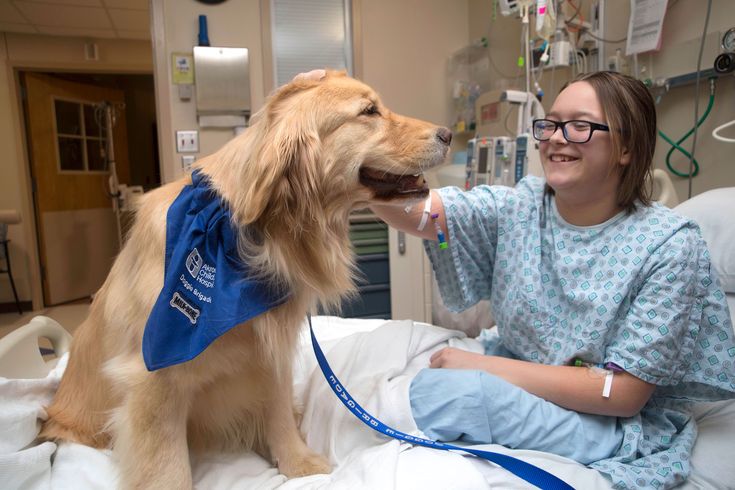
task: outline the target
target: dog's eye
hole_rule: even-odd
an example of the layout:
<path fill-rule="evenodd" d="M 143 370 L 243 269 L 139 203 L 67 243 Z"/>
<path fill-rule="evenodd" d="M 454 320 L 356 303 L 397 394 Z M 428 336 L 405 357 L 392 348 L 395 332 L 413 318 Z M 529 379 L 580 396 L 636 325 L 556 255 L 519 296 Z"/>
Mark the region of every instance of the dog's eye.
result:
<path fill-rule="evenodd" d="M 372 104 L 368 106 L 361 112 L 361 115 L 369 115 L 367 116 L 374 115 L 380 115 L 380 114 L 376 105 Z"/>

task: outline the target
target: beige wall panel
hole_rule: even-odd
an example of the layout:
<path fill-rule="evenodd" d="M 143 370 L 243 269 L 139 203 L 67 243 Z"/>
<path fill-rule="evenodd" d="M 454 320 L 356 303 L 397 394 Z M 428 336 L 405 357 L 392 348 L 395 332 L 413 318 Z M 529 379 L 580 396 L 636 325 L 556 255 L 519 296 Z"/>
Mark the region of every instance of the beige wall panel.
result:
<path fill-rule="evenodd" d="M 87 297 L 97 291 L 104 282 L 119 248 L 118 241 L 116 219 L 111 207 L 78 211 L 61 211 L 42 213 L 43 237 L 53 237 L 53 243 L 46 244 L 49 284 L 48 282 L 49 304 L 56 304 Z"/>
<path fill-rule="evenodd" d="M 448 127 L 450 115 L 450 97 L 446 68 L 450 55 L 468 43 L 468 5 L 466 1 L 371 0 L 361 2 L 362 79 L 377 90 L 388 107 L 395 111 L 410 116 L 427 120 Z M 406 236 L 406 253 L 402 256 L 398 251 L 398 233 L 391 228 L 389 236 L 392 316 L 396 319 L 411 319 L 419 321 L 431 321 L 430 267 L 424 253 L 421 240 L 410 236 Z"/>

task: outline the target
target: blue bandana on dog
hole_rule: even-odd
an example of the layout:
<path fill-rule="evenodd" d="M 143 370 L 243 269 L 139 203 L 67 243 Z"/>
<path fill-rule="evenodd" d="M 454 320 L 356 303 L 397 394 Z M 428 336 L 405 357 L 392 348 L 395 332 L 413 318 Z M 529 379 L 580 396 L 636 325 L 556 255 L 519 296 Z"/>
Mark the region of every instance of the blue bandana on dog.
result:
<path fill-rule="evenodd" d="M 143 355 L 146 366 L 151 371 L 187 361 L 197 356 L 216 339 L 238 324 L 255 317 L 284 302 L 288 295 L 262 280 L 248 278 L 247 269 L 239 257 L 237 247 L 237 231 L 232 224 L 230 210 L 208 183 L 204 175 L 197 171 L 192 174 L 192 185 L 185 186 L 167 212 L 165 270 L 164 285 L 146 324 L 143 339 Z"/>

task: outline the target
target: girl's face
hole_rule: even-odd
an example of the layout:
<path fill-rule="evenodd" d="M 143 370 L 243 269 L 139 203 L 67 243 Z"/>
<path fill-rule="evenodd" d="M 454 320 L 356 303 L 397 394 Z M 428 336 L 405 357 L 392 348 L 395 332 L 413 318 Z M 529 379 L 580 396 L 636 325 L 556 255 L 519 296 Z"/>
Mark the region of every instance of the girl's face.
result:
<path fill-rule="evenodd" d="M 565 199 L 571 202 L 583 202 L 590 199 L 596 200 L 606 197 L 615 196 L 619 180 L 618 166 L 611 163 L 612 145 L 610 132 L 595 130 L 587 143 L 571 143 L 567 142 L 560 127 L 548 141 L 540 142 L 540 154 L 547 182 L 559 198 Z M 546 118 L 557 121 L 583 120 L 606 125 L 603 110 L 595 91 L 588 82 L 580 81 L 571 84 L 559 94 Z M 626 153 L 619 163 L 623 165 L 628 164 Z"/>

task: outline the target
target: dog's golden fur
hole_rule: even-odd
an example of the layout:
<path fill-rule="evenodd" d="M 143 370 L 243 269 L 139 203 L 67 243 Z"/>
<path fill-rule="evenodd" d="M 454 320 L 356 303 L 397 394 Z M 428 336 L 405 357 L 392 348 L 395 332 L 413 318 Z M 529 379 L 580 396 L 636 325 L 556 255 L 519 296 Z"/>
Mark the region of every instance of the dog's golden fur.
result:
<path fill-rule="evenodd" d="M 75 334 L 68 364 L 42 430 L 43 438 L 70 440 L 97 447 L 112 446 L 120 464 L 121 485 L 126 488 L 191 488 L 189 449 L 228 450 L 254 449 L 272 458 L 282 473 L 290 477 L 330 471 L 329 462 L 306 447 L 295 423 L 292 401 L 291 363 L 304 314 L 318 304 L 335 306 L 353 290 L 354 263 L 348 233 L 348 215 L 354 207 L 377 200 L 398 202 L 425 197 L 428 191 L 413 179 L 408 185 L 378 186 L 361 178 L 361 171 L 370 170 L 373 175 L 412 175 L 443 161 L 448 147 L 447 129 L 391 113 L 369 87 L 340 73 L 329 72 L 323 80 L 297 79 L 272 95 L 246 132 L 197 164 L 229 207 L 240 230 L 239 253 L 259 273 L 287 287 L 291 294 L 287 302 L 227 332 L 192 361 L 151 372 L 144 365 L 141 345 L 144 327 L 163 284 L 166 219 L 167 210 L 184 186 L 192 182 L 188 176 L 142 196 L 132 230 L 104 285 L 95 296 L 87 319 Z"/>

